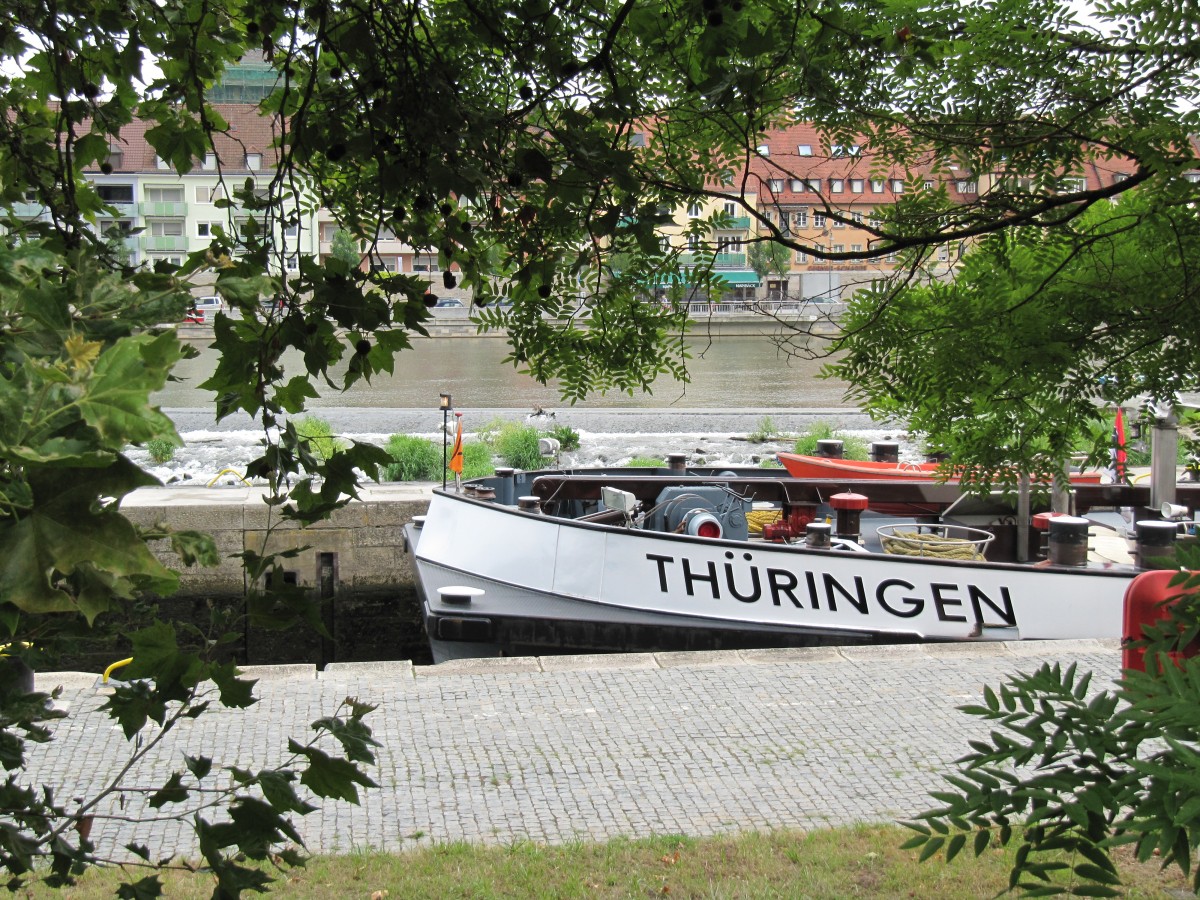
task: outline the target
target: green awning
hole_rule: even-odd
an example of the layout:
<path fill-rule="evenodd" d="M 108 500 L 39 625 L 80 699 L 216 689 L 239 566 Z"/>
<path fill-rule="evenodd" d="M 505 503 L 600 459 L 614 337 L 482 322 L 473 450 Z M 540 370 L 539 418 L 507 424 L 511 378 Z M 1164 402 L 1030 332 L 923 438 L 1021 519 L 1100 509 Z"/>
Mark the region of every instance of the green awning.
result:
<path fill-rule="evenodd" d="M 716 270 L 713 273 L 714 277 L 722 280 L 732 285 L 758 285 L 760 281 L 759 276 L 753 270 L 736 270 L 732 271 Z"/>

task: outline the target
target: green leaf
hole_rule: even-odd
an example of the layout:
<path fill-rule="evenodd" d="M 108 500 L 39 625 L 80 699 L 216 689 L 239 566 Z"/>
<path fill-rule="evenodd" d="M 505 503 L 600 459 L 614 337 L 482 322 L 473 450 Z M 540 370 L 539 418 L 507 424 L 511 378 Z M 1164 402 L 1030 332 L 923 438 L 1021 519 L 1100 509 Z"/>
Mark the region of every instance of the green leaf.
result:
<path fill-rule="evenodd" d="M 189 790 L 182 785 L 182 775 L 177 772 L 172 774 L 167 783 L 149 797 L 148 804 L 151 808 L 157 809 L 167 804 L 184 802 L 189 795 Z"/>
<path fill-rule="evenodd" d="M 289 745 L 290 750 L 307 758 L 308 764 L 301 777 L 301 782 L 318 796 L 338 798 L 357 804 L 358 796 L 356 785 L 367 787 L 378 786 L 360 770 L 356 765 L 349 761 L 332 757 L 315 747 L 304 747 L 292 741 Z"/>
<path fill-rule="evenodd" d="M 138 335 L 122 339 L 101 354 L 77 404 L 83 419 L 100 434 L 109 448 L 118 450 L 131 443 L 142 443 L 160 435 L 179 440 L 171 420 L 149 402 L 150 394 L 163 388 L 171 367 L 183 357 L 178 340 L 172 331 L 157 335 Z"/>
<path fill-rule="evenodd" d="M 210 676 L 220 690 L 221 702 L 228 708 L 246 708 L 257 702 L 253 695 L 253 689 L 257 681 L 252 679 L 242 680 L 236 667 L 231 662 L 214 666 L 210 672 Z"/>
<path fill-rule="evenodd" d="M 205 756 L 193 757 L 187 754 L 184 754 L 185 763 L 188 769 L 197 780 L 202 780 L 208 776 L 212 768 L 212 759 Z"/>
<path fill-rule="evenodd" d="M 125 900 L 149 900 L 163 896 L 162 884 L 159 875 L 152 875 L 130 883 L 121 883 L 118 887 L 116 896 Z"/>

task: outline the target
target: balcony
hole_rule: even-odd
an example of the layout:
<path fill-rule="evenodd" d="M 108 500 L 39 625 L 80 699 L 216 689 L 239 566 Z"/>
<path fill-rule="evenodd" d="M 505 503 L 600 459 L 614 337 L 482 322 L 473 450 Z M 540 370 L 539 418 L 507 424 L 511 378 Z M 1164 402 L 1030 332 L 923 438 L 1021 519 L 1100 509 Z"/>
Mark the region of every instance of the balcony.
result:
<path fill-rule="evenodd" d="M 746 268 L 746 255 L 742 253 L 718 253 L 713 256 L 713 268 Z M 686 253 L 679 256 L 679 264 L 683 266 L 693 266 L 697 264 L 696 254 Z"/>
<path fill-rule="evenodd" d="M 185 218 L 188 211 L 188 205 L 184 202 L 165 202 L 161 201 L 155 202 L 146 201 L 141 204 L 141 213 L 144 217 L 159 218 Z"/>
<path fill-rule="evenodd" d="M 728 218 L 727 224 L 721 226 L 721 230 L 748 230 L 750 227 L 750 216 L 737 216 Z"/>
<path fill-rule="evenodd" d="M 162 236 L 148 235 L 142 237 L 142 249 L 148 252 L 159 251 L 186 251 L 188 247 L 188 238 L 184 236 Z"/>
<path fill-rule="evenodd" d="M 13 214 L 20 218 L 38 218 L 46 212 L 46 207 L 39 203 L 35 202 L 20 202 L 13 204 Z"/>

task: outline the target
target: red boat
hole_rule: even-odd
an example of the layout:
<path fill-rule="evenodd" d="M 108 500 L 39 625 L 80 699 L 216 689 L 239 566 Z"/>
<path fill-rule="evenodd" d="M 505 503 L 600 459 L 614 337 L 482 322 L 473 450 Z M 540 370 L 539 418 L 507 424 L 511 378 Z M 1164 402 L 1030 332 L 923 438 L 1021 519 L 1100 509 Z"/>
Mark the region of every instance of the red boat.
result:
<path fill-rule="evenodd" d="M 802 479 L 904 480 L 937 482 L 941 480 L 938 463 L 894 462 L 864 461 L 822 457 L 780 452 L 777 457 L 792 477 Z M 1070 474 L 1070 481 L 1074 484 L 1101 484 L 1101 472 L 1094 471 Z M 953 482 L 958 480 L 955 476 L 946 481 Z"/>

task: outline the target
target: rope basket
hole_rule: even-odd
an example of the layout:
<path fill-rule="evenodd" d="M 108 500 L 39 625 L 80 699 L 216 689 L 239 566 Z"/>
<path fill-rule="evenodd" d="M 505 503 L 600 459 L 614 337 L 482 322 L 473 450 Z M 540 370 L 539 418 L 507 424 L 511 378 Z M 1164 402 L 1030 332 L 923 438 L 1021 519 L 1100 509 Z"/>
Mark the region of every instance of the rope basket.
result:
<path fill-rule="evenodd" d="M 877 530 L 884 551 L 889 554 L 932 558 L 983 561 L 987 547 L 994 539 L 994 535 L 980 529 L 951 525 L 923 525 L 909 524 L 880 526 Z"/>

